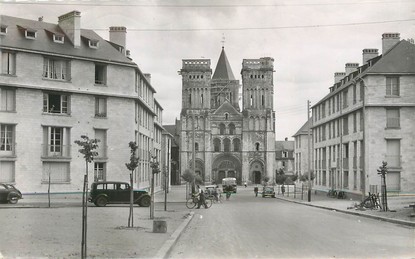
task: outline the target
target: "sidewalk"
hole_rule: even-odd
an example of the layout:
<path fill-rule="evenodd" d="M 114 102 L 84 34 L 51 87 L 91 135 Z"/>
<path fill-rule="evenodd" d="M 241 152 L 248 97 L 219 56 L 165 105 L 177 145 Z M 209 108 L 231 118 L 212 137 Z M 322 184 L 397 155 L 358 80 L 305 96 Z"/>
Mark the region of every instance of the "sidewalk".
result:
<path fill-rule="evenodd" d="M 308 203 L 307 197 L 307 193 L 304 193 L 302 200 L 301 195 L 297 193 L 295 199 L 293 193 L 290 193 L 288 197 L 286 192 L 284 196 L 280 193 L 277 196 L 277 198 L 287 201 L 328 210 L 376 219 L 398 224 L 415 227 L 415 217 L 411 217 L 411 213 L 414 216 L 415 210 L 409 207 L 409 204 L 415 204 L 415 195 L 397 196 L 389 196 L 387 197 L 389 211 L 385 212 L 384 211 L 367 209 L 363 210 L 357 210 L 355 207 L 356 204 L 360 204 L 361 200 L 343 199 L 331 198 L 322 193 L 316 195 L 313 190 L 311 197 L 311 201 Z"/>

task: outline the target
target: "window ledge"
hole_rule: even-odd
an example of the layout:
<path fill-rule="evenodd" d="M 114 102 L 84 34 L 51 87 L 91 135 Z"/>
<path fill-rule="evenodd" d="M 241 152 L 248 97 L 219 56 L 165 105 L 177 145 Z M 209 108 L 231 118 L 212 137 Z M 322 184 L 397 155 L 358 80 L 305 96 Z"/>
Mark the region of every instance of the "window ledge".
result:
<path fill-rule="evenodd" d="M 58 116 L 72 117 L 71 116 L 70 112 L 69 114 L 67 113 L 54 113 L 42 112 L 43 115 Z"/>
<path fill-rule="evenodd" d="M 42 77 L 42 80 L 49 81 L 58 82 L 67 83 L 71 83 L 71 81 L 69 78 L 68 80 L 64 79 L 54 79 L 50 78 Z"/>
<path fill-rule="evenodd" d="M 399 130 L 402 128 L 400 127 L 386 127 L 385 130 Z"/>
<path fill-rule="evenodd" d="M 107 84 L 103 83 L 105 84 L 100 84 L 94 83 L 94 86 L 101 87 L 107 87 Z"/>
<path fill-rule="evenodd" d="M 399 98 L 402 96 L 396 95 L 386 95 L 385 98 Z"/>
<path fill-rule="evenodd" d="M 1 73 L 0 76 L 11 77 L 17 77 L 17 75 L 15 74 L 9 74 Z"/>

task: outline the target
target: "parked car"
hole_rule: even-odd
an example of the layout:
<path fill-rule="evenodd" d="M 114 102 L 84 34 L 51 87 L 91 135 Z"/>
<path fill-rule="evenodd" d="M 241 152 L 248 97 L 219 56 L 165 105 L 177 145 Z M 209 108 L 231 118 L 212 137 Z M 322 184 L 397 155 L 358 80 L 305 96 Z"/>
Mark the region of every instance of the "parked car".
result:
<path fill-rule="evenodd" d="M 11 184 L 6 184 L 0 183 L 0 202 L 7 202 L 11 204 L 15 204 L 19 201 L 18 200 L 23 198 L 21 192 Z"/>
<path fill-rule="evenodd" d="M 270 197 L 274 198 L 276 197 L 275 192 L 274 186 L 264 186 L 263 189 L 262 193 L 262 197 Z"/>
<path fill-rule="evenodd" d="M 108 204 L 130 204 L 130 187 L 129 183 L 125 182 L 109 181 L 103 181 L 101 182 L 95 182 L 91 184 L 91 190 L 89 196 L 89 201 L 100 207 L 105 206 Z M 151 201 L 151 197 L 146 190 L 133 190 L 134 203 L 142 207 L 146 207 L 150 206 Z"/>
<path fill-rule="evenodd" d="M 223 178 L 222 180 L 222 184 L 223 192 L 225 192 L 225 193 L 229 190 L 234 193 L 237 193 L 237 187 L 236 178 Z"/>

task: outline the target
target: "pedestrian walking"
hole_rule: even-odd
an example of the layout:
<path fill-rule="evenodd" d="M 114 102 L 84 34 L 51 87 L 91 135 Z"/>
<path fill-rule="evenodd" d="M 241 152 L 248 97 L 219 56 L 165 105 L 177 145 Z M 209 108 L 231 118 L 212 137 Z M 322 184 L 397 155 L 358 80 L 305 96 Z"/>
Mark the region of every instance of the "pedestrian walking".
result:
<path fill-rule="evenodd" d="M 199 198 L 198 203 L 197 209 L 201 209 L 200 208 L 202 204 L 205 208 L 206 209 L 208 208 L 205 200 L 205 196 L 204 191 L 199 187 L 201 186 L 197 185 L 198 193 Z"/>
<path fill-rule="evenodd" d="M 285 186 L 283 185 L 282 184 L 281 189 L 282 194 L 284 197 L 285 190 Z"/>
<path fill-rule="evenodd" d="M 259 196 L 258 195 L 258 188 L 256 185 L 254 188 L 255 197 Z"/>

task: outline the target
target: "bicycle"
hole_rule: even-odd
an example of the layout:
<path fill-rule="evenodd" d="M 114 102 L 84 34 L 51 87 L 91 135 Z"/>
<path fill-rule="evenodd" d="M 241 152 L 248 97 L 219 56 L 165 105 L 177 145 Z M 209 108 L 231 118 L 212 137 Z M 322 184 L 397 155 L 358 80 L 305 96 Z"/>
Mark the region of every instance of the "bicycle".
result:
<path fill-rule="evenodd" d="M 193 209 L 194 208 L 198 205 L 199 201 L 199 197 L 194 195 L 192 195 L 192 197 L 188 199 L 187 199 L 186 203 L 186 207 L 189 209 Z M 212 201 L 211 199 L 205 198 L 205 203 L 207 208 L 210 208 L 212 205 Z"/>

